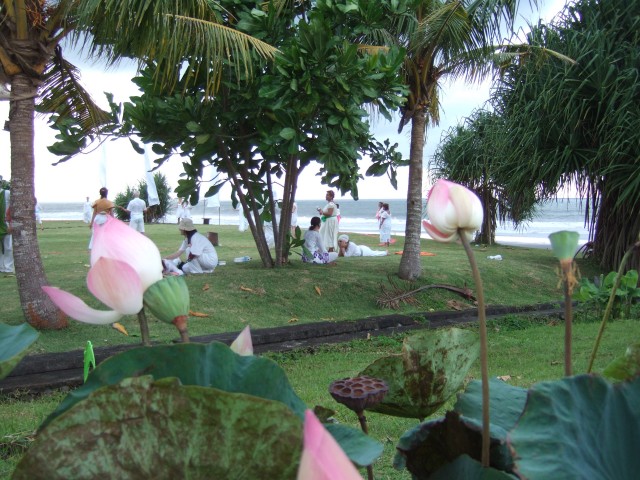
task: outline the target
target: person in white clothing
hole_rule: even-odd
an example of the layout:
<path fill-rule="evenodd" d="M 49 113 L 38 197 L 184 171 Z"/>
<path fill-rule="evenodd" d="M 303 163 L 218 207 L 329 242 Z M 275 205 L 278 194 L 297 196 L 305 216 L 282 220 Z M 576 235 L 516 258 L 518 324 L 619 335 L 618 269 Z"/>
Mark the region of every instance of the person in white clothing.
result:
<path fill-rule="evenodd" d="M 83 219 L 84 223 L 90 223 L 91 221 L 93 211 L 92 204 L 89 199 L 88 195 L 85 202 L 83 206 Z"/>
<path fill-rule="evenodd" d="M 358 245 L 351 241 L 349 239 L 348 235 L 343 234 L 338 237 L 339 252 L 339 256 L 344 257 L 376 256 L 384 256 L 388 255 L 388 251 L 377 250 L 373 250 L 367 246 L 363 245 Z"/>
<path fill-rule="evenodd" d="M 10 194 L 9 190 L 4 188 L 0 181 L 0 272 L 5 273 L 14 273 L 14 265 L 12 241 L 11 218 L 10 210 L 9 206 Z"/>
<path fill-rule="evenodd" d="M 180 232 L 185 238 L 178 250 L 174 253 L 165 257 L 164 260 L 174 260 L 178 268 L 186 274 L 195 274 L 212 273 L 217 265 L 218 261 L 217 253 L 212 243 L 203 235 L 197 232 L 192 220 L 183 218 L 178 225 Z M 181 262 L 180 259 L 184 252 L 187 258 L 186 262 Z M 165 262 L 162 264 L 166 267 Z"/>
<path fill-rule="evenodd" d="M 304 235 L 304 243 L 303 248 L 302 261 L 306 263 L 323 264 L 329 264 L 334 262 L 338 257 L 338 252 L 328 252 L 324 245 L 320 230 L 321 218 L 316 216 L 311 218 L 311 224 L 309 230 Z"/>
<path fill-rule="evenodd" d="M 36 228 L 39 224 L 42 231 L 44 228 L 42 220 L 42 213 L 43 209 L 41 205 L 38 202 L 36 197 L 35 202 L 35 212 Z"/>
<path fill-rule="evenodd" d="M 389 246 L 391 241 L 391 217 L 390 208 L 388 203 L 384 203 L 382 209 L 380 213 L 379 225 L 380 237 L 380 243 L 384 245 Z"/>
<path fill-rule="evenodd" d="M 296 228 L 298 225 L 298 215 L 297 206 L 296 202 L 293 202 L 292 207 L 291 219 L 290 221 L 291 235 L 295 237 L 295 232 Z"/>
<path fill-rule="evenodd" d="M 145 233 L 144 220 L 144 214 L 147 210 L 147 206 L 145 201 L 139 198 L 140 194 L 139 190 L 133 190 L 133 199 L 129 202 L 127 206 L 124 210 L 129 213 L 130 217 L 129 225 L 137 231 L 141 233 Z"/>
<path fill-rule="evenodd" d="M 335 194 L 333 190 L 328 190 L 325 197 L 327 204 L 322 208 L 317 209 L 318 213 L 323 217 L 321 218 L 322 224 L 320 230 L 323 242 L 329 252 L 336 252 L 337 254 L 338 247 L 337 243 L 338 231 L 337 208 L 334 202 Z"/>

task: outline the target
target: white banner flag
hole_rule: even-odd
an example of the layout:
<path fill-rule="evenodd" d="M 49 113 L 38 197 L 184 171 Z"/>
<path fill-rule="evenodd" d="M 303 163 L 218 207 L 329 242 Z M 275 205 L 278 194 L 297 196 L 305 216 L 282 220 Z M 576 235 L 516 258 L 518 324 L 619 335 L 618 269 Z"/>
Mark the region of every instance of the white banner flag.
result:
<path fill-rule="evenodd" d="M 208 165 L 203 168 L 203 173 L 202 177 L 205 182 L 210 182 L 216 179 L 218 175 L 217 170 L 214 165 Z M 220 202 L 219 195 L 217 192 L 215 195 L 206 199 L 206 205 L 212 208 L 220 208 Z"/>
<path fill-rule="evenodd" d="M 148 206 L 159 205 L 160 203 L 156 185 L 153 172 L 151 172 L 151 166 L 147 148 L 145 144 L 145 151 L 144 155 L 145 165 L 145 177 L 147 185 Z"/>

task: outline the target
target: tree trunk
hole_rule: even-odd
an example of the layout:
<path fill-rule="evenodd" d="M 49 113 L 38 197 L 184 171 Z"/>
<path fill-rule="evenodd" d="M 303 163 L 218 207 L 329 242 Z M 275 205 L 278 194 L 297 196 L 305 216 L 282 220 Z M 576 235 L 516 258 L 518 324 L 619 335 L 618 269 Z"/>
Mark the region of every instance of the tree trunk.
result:
<path fill-rule="evenodd" d="M 423 153 L 426 134 L 425 130 L 426 116 L 424 109 L 420 108 L 412 115 L 411 130 L 410 157 L 407 203 L 407 210 L 404 247 L 398 274 L 401 279 L 412 281 L 420 277 L 422 272 L 420 251 L 422 208 Z"/>
<path fill-rule="evenodd" d="M 596 224 L 593 246 L 593 252 L 604 272 L 617 271 L 627 249 L 637 241 L 640 233 L 640 217 L 638 213 L 638 205 L 623 204 L 615 207 L 618 197 L 618 191 L 610 192 L 606 187 L 601 190 L 602 194 Z M 638 270 L 640 266 L 638 253 L 634 252 L 625 268 Z"/>
<path fill-rule="evenodd" d="M 34 174 L 34 107 L 37 90 L 28 76 L 24 74 L 16 74 L 11 81 L 10 131 L 11 153 L 11 182 L 10 205 L 12 217 L 11 225 L 13 238 L 15 271 L 22 310 L 28 323 L 38 329 L 61 329 L 68 325 L 66 317 L 51 301 L 40 287 L 48 285 L 42 263 L 37 239 L 35 217 Z"/>

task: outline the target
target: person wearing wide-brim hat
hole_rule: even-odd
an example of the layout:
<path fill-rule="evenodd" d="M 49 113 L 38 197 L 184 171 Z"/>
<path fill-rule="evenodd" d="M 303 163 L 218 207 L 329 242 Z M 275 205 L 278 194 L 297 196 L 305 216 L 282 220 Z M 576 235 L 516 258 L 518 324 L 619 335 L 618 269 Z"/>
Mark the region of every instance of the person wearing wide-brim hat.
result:
<path fill-rule="evenodd" d="M 178 250 L 172 254 L 165 257 L 163 263 L 164 264 L 171 260 L 178 261 L 177 267 L 186 274 L 193 274 L 212 273 L 217 265 L 218 261 L 217 253 L 212 243 L 203 235 L 197 232 L 192 220 L 188 218 L 182 218 L 178 225 L 179 231 L 185 238 Z M 180 262 L 180 258 L 184 252 L 187 257 L 186 262 Z"/>

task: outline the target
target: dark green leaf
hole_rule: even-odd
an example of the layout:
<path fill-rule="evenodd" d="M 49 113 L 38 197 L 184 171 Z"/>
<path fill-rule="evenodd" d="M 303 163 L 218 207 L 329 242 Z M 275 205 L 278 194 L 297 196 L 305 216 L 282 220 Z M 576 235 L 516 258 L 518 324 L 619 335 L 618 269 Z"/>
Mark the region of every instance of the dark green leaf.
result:
<path fill-rule="evenodd" d="M 25 323 L 15 326 L 9 326 L 0 322 L 0 379 L 5 378 L 15 367 L 26 353 L 29 346 L 37 340 L 39 333 L 29 325 Z"/>

